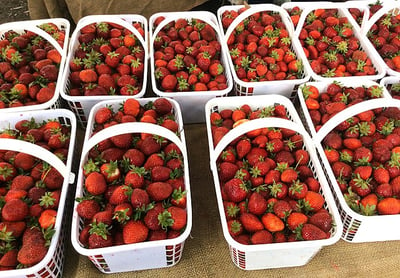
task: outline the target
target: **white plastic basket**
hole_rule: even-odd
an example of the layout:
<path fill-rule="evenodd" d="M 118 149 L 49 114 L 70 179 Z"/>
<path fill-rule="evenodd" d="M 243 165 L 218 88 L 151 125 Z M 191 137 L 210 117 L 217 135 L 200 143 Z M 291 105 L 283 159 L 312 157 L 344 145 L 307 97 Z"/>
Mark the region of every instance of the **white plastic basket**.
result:
<path fill-rule="evenodd" d="M 337 242 L 340 238 L 340 234 L 342 230 L 342 224 L 332 194 L 329 189 L 324 173 L 319 162 L 315 148 L 311 139 L 302 126 L 294 122 L 282 119 L 270 118 L 258 119 L 244 123 L 233 129 L 225 136 L 221 140 L 217 146 L 214 153 L 210 154 L 210 163 L 213 175 L 218 205 L 224 236 L 229 246 L 230 253 L 232 260 L 236 266 L 242 269 L 249 270 L 299 266 L 300 266 L 308 263 L 318 252 L 324 246 L 331 245 Z M 315 178 L 321 183 L 321 189 L 320 193 L 324 196 L 326 202 L 324 206 L 330 213 L 335 224 L 331 231 L 331 237 L 323 240 L 290 242 L 253 245 L 244 245 L 239 243 L 232 238 L 228 230 L 219 181 L 216 163 L 219 155 L 230 142 L 239 136 L 244 134 L 252 130 L 265 127 L 287 128 L 298 132 L 303 138 L 305 149 L 309 152 L 310 156 L 309 166 L 312 170 Z"/>
<path fill-rule="evenodd" d="M 399 14 L 400 12 L 400 4 L 398 1 L 394 1 L 388 0 L 390 1 L 383 1 L 383 7 L 374 14 L 367 22 L 362 30 L 363 34 L 366 38 L 367 41 L 369 42 L 367 35 L 368 32 L 371 28 L 380 18 L 386 14 L 390 13 L 395 14 Z M 373 45 L 371 44 L 374 54 L 380 61 L 384 69 L 387 74 L 393 76 L 400 77 L 400 71 L 392 70 L 394 69 L 389 68 L 383 59 Z"/>
<path fill-rule="evenodd" d="M 392 76 L 389 76 L 382 78 L 380 82 L 380 85 L 386 88 L 386 89 L 391 96 L 391 97 L 396 98 L 391 94 L 389 89 L 388 87 L 394 84 L 396 84 L 400 83 L 400 76 L 398 77 Z M 400 96 L 397 95 L 397 96 L 399 100 Z"/>
<path fill-rule="evenodd" d="M 381 59 L 376 55 L 376 51 L 372 45 L 366 37 L 362 33 L 360 27 L 351 15 L 344 5 L 339 5 L 336 3 L 328 2 L 322 3 L 318 7 L 312 6 L 305 7 L 299 21 L 298 28 L 296 29 L 295 36 L 298 38 L 301 30 L 305 23 L 308 14 L 318 8 L 333 9 L 337 9 L 339 17 L 346 17 L 351 25 L 352 27 L 354 37 L 357 38 L 360 43 L 360 47 L 367 55 L 370 59 L 375 70 L 377 74 L 373 75 L 365 75 L 360 78 L 378 81 L 380 79 L 385 76 L 386 72 L 383 64 Z M 306 59 L 305 65 L 308 69 L 311 75 L 311 79 L 317 81 L 324 81 L 331 82 L 335 80 L 341 81 L 350 80 L 353 82 L 361 77 L 359 76 L 331 77 L 324 77 L 315 73 L 311 68 L 310 62 Z M 305 52 L 302 50 L 303 54 Z"/>
<path fill-rule="evenodd" d="M 46 255 L 41 262 L 31 267 L 22 269 L 14 270 L 0 271 L 0 277 L 8 278 L 15 277 L 39 277 L 50 278 L 61 277 L 63 272 L 65 249 L 64 243 L 66 234 L 66 221 L 69 208 L 67 200 L 68 196 L 69 184 L 73 184 L 75 177 L 71 170 L 72 161 L 75 142 L 76 122 L 75 117 L 72 112 L 62 109 L 55 110 L 35 111 L 31 111 L 24 113 L 11 113 L 2 115 L 1 124 L 0 128 L 8 128 L 13 125 L 18 121 L 24 119 L 31 119 L 33 116 L 37 121 L 57 118 L 63 123 L 68 123 L 71 127 L 71 134 L 67 163 L 65 164 L 54 154 L 39 146 L 25 141 L 14 139 L 0 139 L 0 145 L 2 150 L 9 150 L 26 153 L 45 161 L 55 168 L 64 178 L 55 226 L 55 233 L 52 238 L 48 251 Z"/>
<path fill-rule="evenodd" d="M 310 114 L 306 105 L 304 97 L 302 91 L 303 86 L 298 88 L 297 96 L 299 100 L 300 106 L 299 113 L 304 123 L 307 130 L 310 134 L 313 139 L 315 135 L 316 137 L 317 132 L 312 121 Z M 359 78 L 351 81 L 347 80 L 341 81 L 340 79 L 340 83 L 345 87 L 349 87 L 353 88 L 360 87 L 365 87 L 378 86 L 382 87 L 383 91 L 383 98 L 387 98 L 390 99 L 391 97 L 389 93 L 385 87 L 374 81 L 366 79 Z M 303 85 L 305 86 L 310 85 L 315 86 L 319 90 L 320 94 L 327 91 L 328 86 L 333 82 L 318 81 L 313 82 L 308 82 Z M 330 119 L 326 124 L 334 120 Z M 341 122 L 336 122 L 334 123 L 338 124 Z M 343 112 L 342 110 L 339 114 Z"/>
<path fill-rule="evenodd" d="M 59 65 L 59 69 L 58 76 L 56 82 L 56 86 L 54 94 L 52 98 L 48 101 L 44 103 L 34 105 L 15 107 L 5 108 L 0 110 L 2 112 L 14 112 L 36 110 L 40 110 L 60 107 L 59 99 L 61 87 L 62 74 L 63 70 L 66 60 L 66 48 L 61 47 L 57 41 L 50 35 L 46 32 L 35 25 L 37 21 L 21 21 L 19 22 L 15 22 L 5 23 L 0 25 L 0 38 L 3 39 L 7 31 L 14 31 L 21 34 L 27 31 L 31 31 L 38 35 L 44 39 L 50 44 L 60 53 L 61 57 L 61 61 Z M 68 43 L 66 38 L 66 43 Z"/>
<path fill-rule="evenodd" d="M 400 108 L 400 101 L 393 99 L 389 101 L 386 99 L 373 99 L 355 105 L 350 107 L 339 114 L 335 115 L 330 122 L 324 125 L 313 139 L 320 157 L 323 168 L 331 189 L 334 193 L 334 197 L 343 223 L 343 228 L 342 239 L 349 242 L 371 242 L 376 241 L 399 240 L 400 236 L 398 231 L 399 227 L 400 215 L 383 215 L 365 216 L 357 213 L 350 208 L 347 204 L 337 182 L 331 167 L 325 155 L 321 142 L 326 136 L 338 123 L 362 112 L 374 109 L 386 107 L 395 107 Z"/>
<path fill-rule="evenodd" d="M 149 20 L 150 36 L 150 52 L 151 76 L 152 88 L 155 94 L 162 97 L 166 97 L 174 99 L 180 104 L 182 111 L 184 123 L 200 123 L 205 121 L 204 116 L 204 104 L 210 99 L 216 97 L 225 96 L 229 94 L 234 86 L 227 61 L 227 57 L 224 52 L 222 45 L 223 45 L 223 41 L 216 16 L 210 12 L 202 11 L 187 11 L 185 12 L 175 12 L 157 13 L 152 15 Z M 155 38 L 161 29 L 170 22 L 180 18 L 191 19 L 196 18 L 202 20 L 213 27 L 216 32 L 217 38 L 221 45 L 221 55 L 220 59 L 224 69 L 227 82 L 227 88 L 223 90 L 211 91 L 199 91 L 177 92 L 163 92 L 157 88 L 156 80 L 154 74 L 155 70 L 154 59 L 154 51 L 153 47 Z M 160 16 L 166 17 L 155 29 L 154 24 L 155 19 Z"/>
<path fill-rule="evenodd" d="M 235 29 L 236 26 L 242 21 L 256 12 L 265 11 L 271 11 L 279 14 L 288 32 L 291 39 L 291 49 L 296 55 L 297 59 L 300 59 L 304 65 L 307 60 L 299 42 L 298 38 L 294 36 L 294 28 L 289 15 L 284 9 L 279 6 L 271 4 L 255 4 L 239 15 L 232 23 L 225 33 L 223 47 L 228 59 L 230 70 L 232 74 L 234 82 L 234 88 L 237 95 L 255 95 L 276 94 L 280 94 L 289 97 L 291 97 L 295 91 L 296 86 L 309 80 L 310 76 L 310 72 L 309 68 L 303 67 L 303 75 L 301 78 L 292 80 L 279 80 L 255 82 L 246 82 L 239 79 L 236 73 L 234 65 L 229 53 L 227 42 L 229 37 Z M 243 5 L 235 5 L 233 6 L 224 6 L 219 9 L 218 13 L 222 14 L 226 10 L 239 10 Z"/>
<path fill-rule="evenodd" d="M 61 97 L 66 100 L 70 108 L 75 114 L 82 127 L 85 127 L 90 110 L 97 102 L 110 99 L 123 99 L 127 96 L 119 95 L 97 96 L 72 96 L 68 94 L 70 84 L 69 80 L 70 70 L 69 63 L 74 57 L 74 52 L 79 46 L 79 42 L 78 38 L 80 34 L 80 30 L 85 26 L 93 23 L 110 22 L 117 24 L 131 31 L 136 36 L 143 48 L 145 53 L 144 61 L 144 71 L 142 88 L 138 94 L 132 97 L 138 98 L 142 97 L 146 92 L 147 84 L 148 58 L 148 53 L 147 22 L 146 18 L 140 15 L 93 15 L 91 16 L 86 16 L 79 20 L 75 29 L 71 36 L 68 52 L 68 54 L 65 65 L 61 82 Z M 145 31 L 145 36 L 144 39 L 137 29 L 131 25 L 136 22 L 142 24 Z"/>
<path fill-rule="evenodd" d="M 148 123 L 135 122 L 131 123 L 125 123 L 112 126 L 100 131 L 84 142 L 77 182 L 76 197 L 82 197 L 83 193 L 83 171 L 82 167 L 87 160 L 89 151 L 97 144 L 110 136 L 128 133 L 140 133 L 142 132 L 155 134 L 164 137 L 177 145 L 181 151 L 184 161 L 184 173 L 185 189 L 187 192 L 187 224 L 184 232 L 178 238 L 155 241 L 150 241 L 133 244 L 129 244 L 104 248 L 92 249 L 87 249 L 82 246 L 79 241 L 79 233 L 83 226 L 83 222 L 78 215 L 76 211 L 77 202 L 75 202 L 72 219 L 71 238 L 72 244 L 78 253 L 89 258 L 99 271 L 106 273 L 113 273 L 167 267 L 173 266 L 179 262 L 183 252 L 184 242 L 190 233 L 192 224 L 192 215 L 191 200 L 189 180 L 189 168 L 186 147 L 183 141 L 178 138 L 175 134 L 163 127 Z"/>
<path fill-rule="evenodd" d="M 225 109 L 230 109 L 234 110 L 245 104 L 249 105 L 253 110 L 260 109 L 271 105 L 278 104 L 284 105 L 286 109 L 288 118 L 297 124 L 302 125 L 301 120 L 292 102 L 287 98 L 281 95 L 259 95 L 255 96 L 236 96 L 225 98 L 218 98 L 212 99 L 207 102 L 205 107 L 207 131 L 208 138 L 209 148 L 210 153 L 214 152 L 213 138 L 212 135 L 210 117 L 211 113 Z"/>

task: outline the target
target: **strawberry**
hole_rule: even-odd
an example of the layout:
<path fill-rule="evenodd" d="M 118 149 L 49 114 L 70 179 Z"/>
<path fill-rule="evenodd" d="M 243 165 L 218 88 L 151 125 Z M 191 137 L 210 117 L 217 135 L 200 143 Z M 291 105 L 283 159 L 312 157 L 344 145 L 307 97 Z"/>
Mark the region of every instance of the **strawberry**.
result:
<path fill-rule="evenodd" d="M 12 199 L 5 203 L 5 204 L 2 209 L 1 214 L 3 220 L 8 221 L 22 221 L 29 213 L 29 208 L 27 204 L 23 201 L 20 199 Z"/>
<path fill-rule="evenodd" d="M 314 214 L 308 219 L 308 223 L 316 226 L 322 230 L 327 233 L 331 230 L 332 226 L 332 218 L 329 213 L 323 212 L 318 212 Z"/>
<path fill-rule="evenodd" d="M 48 251 L 48 248 L 43 244 L 35 243 L 37 244 L 23 244 L 22 247 L 18 252 L 17 259 L 19 263 L 23 265 L 30 266 L 34 265 L 40 262 L 44 258 Z"/>
<path fill-rule="evenodd" d="M 161 147 L 160 143 L 159 143 L 162 138 L 156 138 L 152 136 L 150 137 L 146 137 L 143 141 L 140 147 L 140 151 L 145 155 L 148 156 L 152 154 L 156 153 L 160 151 Z"/>
<path fill-rule="evenodd" d="M 237 165 L 233 163 L 229 162 L 222 162 L 219 166 L 219 176 L 221 180 L 221 181 L 225 182 L 233 178 L 238 170 L 239 169 Z"/>
<path fill-rule="evenodd" d="M 239 202 L 243 200 L 246 198 L 248 190 L 246 186 L 242 180 L 237 178 L 233 178 L 225 183 L 223 188 L 229 199 L 230 200 L 234 202 Z"/>
<path fill-rule="evenodd" d="M 163 182 L 153 182 L 147 186 L 146 190 L 152 200 L 157 201 L 161 201 L 167 199 L 171 194 L 173 190 L 171 185 L 167 183 Z"/>
<path fill-rule="evenodd" d="M 166 210 L 160 214 L 159 214 L 158 218 L 160 222 L 162 227 L 165 228 L 169 227 L 173 230 L 178 231 L 182 230 L 186 225 L 187 221 L 187 215 L 186 211 L 182 208 L 174 206 L 171 206 Z"/>
<path fill-rule="evenodd" d="M 304 214 L 300 212 L 293 212 L 291 213 L 290 213 L 287 219 L 287 223 L 288 227 L 291 231 L 295 231 L 299 226 L 304 224 L 308 222 L 308 217 Z"/>
<path fill-rule="evenodd" d="M 248 213 L 242 213 L 240 216 L 240 220 L 245 230 L 249 232 L 254 232 L 259 231 L 264 229 L 264 225 L 263 224 L 254 214 Z"/>
<path fill-rule="evenodd" d="M 11 249 L 11 250 L 5 252 L 1 258 L 0 261 L 0 266 L 5 267 L 9 267 L 13 268 L 17 266 L 18 262 L 17 258 L 18 252 L 19 251 L 15 249 Z"/>
<path fill-rule="evenodd" d="M 236 145 L 236 152 L 239 160 L 246 156 L 249 151 L 250 151 L 251 147 L 251 145 L 249 141 L 244 139 L 242 140 L 240 140 Z"/>
<path fill-rule="evenodd" d="M 263 224 L 265 228 L 266 229 L 271 232 L 277 232 L 282 231 L 285 227 L 285 225 L 283 221 L 278 217 L 275 214 L 271 213 L 267 212 L 269 213 L 264 214 L 261 219 Z"/>
<path fill-rule="evenodd" d="M 396 214 L 400 213 L 400 205 L 399 200 L 391 197 L 387 198 L 386 198 L 378 202 L 377 209 L 378 213 L 383 215 L 387 215 Z"/>
<path fill-rule="evenodd" d="M 123 240 L 125 244 L 129 244 L 142 242 L 146 240 L 148 236 L 149 230 L 146 226 L 142 221 L 138 221 L 130 220 L 123 226 Z"/>
<path fill-rule="evenodd" d="M 229 232 L 232 237 L 235 237 L 243 233 L 243 229 L 242 225 L 239 220 L 233 219 L 231 220 L 229 220 L 227 224 L 228 224 L 228 228 Z"/>
<path fill-rule="evenodd" d="M 103 194 L 106 190 L 107 186 L 105 177 L 100 173 L 96 172 L 91 172 L 86 178 L 85 183 L 85 187 L 88 192 L 93 195 L 99 195 Z"/>
<path fill-rule="evenodd" d="M 52 209 L 46 209 L 40 214 L 39 221 L 38 219 L 41 228 L 44 229 L 53 228 L 55 225 L 57 213 L 57 211 Z"/>
<path fill-rule="evenodd" d="M 107 183 L 110 183 L 119 179 L 121 175 L 121 173 L 119 169 L 116 161 L 110 161 L 110 162 L 102 164 L 100 167 L 100 172 L 105 178 Z"/>
<path fill-rule="evenodd" d="M 252 244 L 265 244 L 272 243 L 273 241 L 273 235 L 269 232 L 265 230 L 261 230 L 256 232 L 252 235 L 250 241 L 251 239 Z"/>
<path fill-rule="evenodd" d="M 327 234 L 322 230 L 316 226 L 315 225 L 306 223 L 302 226 L 300 234 L 301 234 L 302 239 L 307 241 L 310 240 L 319 240 L 328 238 Z"/>
<path fill-rule="evenodd" d="M 100 206 L 98 202 L 92 199 L 84 199 L 79 202 L 76 208 L 79 216 L 85 219 L 92 219 L 95 214 L 100 211 Z"/>
<path fill-rule="evenodd" d="M 4 182 L 9 181 L 15 177 L 17 173 L 17 171 L 14 166 L 9 163 L 5 162 L 0 162 L 0 181 Z"/>
<path fill-rule="evenodd" d="M 118 205 L 129 201 L 129 197 L 131 196 L 132 192 L 132 191 L 131 187 L 122 185 L 118 186 L 116 186 L 112 191 L 110 196 L 108 202 L 113 205 Z"/>
<path fill-rule="evenodd" d="M 112 237 L 110 234 L 108 225 L 105 224 L 101 222 L 99 223 L 95 223 L 95 222 L 90 224 L 89 236 L 88 241 L 88 246 L 90 249 L 101 248 L 112 246 Z"/>
<path fill-rule="evenodd" d="M 264 197 L 260 194 L 256 192 L 253 192 L 249 198 L 248 205 L 247 204 L 249 212 L 255 214 L 255 215 L 259 215 L 264 214 L 267 208 L 267 202 Z"/>
<path fill-rule="evenodd" d="M 307 195 L 304 198 L 304 202 L 308 209 L 313 210 L 311 211 L 316 211 L 320 210 L 323 206 L 325 202 L 323 196 L 317 192 L 309 191 L 305 194 Z"/>
<path fill-rule="evenodd" d="M 158 217 L 164 210 L 163 206 L 161 202 L 156 202 L 154 206 L 154 207 L 147 211 L 146 215 L 144 216 L 143 220 L 146 226 L 151 230 L 160 230 L 161 228 L 160 221 L 159 223 Z"/>

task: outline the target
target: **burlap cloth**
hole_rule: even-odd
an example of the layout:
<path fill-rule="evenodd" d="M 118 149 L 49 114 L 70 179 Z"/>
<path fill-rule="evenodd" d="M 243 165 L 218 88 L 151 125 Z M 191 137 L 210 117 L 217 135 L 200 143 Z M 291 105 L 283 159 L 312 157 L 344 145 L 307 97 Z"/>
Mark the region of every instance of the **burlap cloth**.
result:
<path fill-rule="evenodd" d="M 168 0 L 95 0 L 97 1 L 83 0 L 28 0 L 28 4 L 30 16 L 33 19 L 37 19 L 61 17 L 69 19 L 76 23 L 83 16 L 99 14 L 139 14 L 148 18 L 153 14 L 159 12 L 168 12 L 189 10 L 207 1 L 205 0 L 182 0 L 178 1 Z"/>
<path fill-rule="evenodd" d="M 399 263 L 400 259 L 400 241 L 377 242 L 371 243 L 348 243 L 342 240 L 333 245 L 322 248 L 306 266 L 299 267 L 245 271 L 238 268 L 231 260 L 228 245 L 223 236 L 217 205 L 214 186 L 209 165 L 208 142 L 205 124 L 191 124 L 185 126 L 185 131 L 190 169 L 190 185 L 192 193 L 193 223 L 191 235 L 185 242 L 182 258 L 177 265 L 167 268 L 112 274 L 103 274 L 97 270 L 87 257 L 81 256 L 75 251 L 67 238 L 67 242 L 64 277 L 143 277 L 251 277 L 369 277 L 400 277 Z M 77 144 L 79 148 L 83 131 L 79 130 Z"/>

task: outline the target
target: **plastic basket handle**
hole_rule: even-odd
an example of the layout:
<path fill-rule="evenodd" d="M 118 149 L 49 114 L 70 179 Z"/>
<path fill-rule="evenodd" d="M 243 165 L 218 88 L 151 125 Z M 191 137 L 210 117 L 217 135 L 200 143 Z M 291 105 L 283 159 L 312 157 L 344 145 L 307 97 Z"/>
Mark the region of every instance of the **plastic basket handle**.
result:
<path fill-rule="evenodd" d="M 64 178 L 70 178 L 67 177 L 68 171 L 67 166 L 55 155 L 49 151 L 39 146 L 25 141 L 14 139 L 7 139 L 1 138 L 0 143 L 1 149 L 2 149 L 25 153 L 41 159 L 45 161 L 55 168 Z"/>
<path fill-rule="evenodd" d="M 26 30 L 31 31 L 35 33 L 45 39 L 50 43 L 51 43 L 54 48 L 61 54 L 65 53 L 64 52 L 62 48 L 54 38 L 46 32 L 38 27 L 34 25 L 23 25 L 22 27 L 20 23 L 11 22 L 9 23 L 5 23 L 0 25 L 0 29 L 3 31 L 14 30 Z"/>
<path fill-rule="evenodd" d="M 380 98 L 382 99 L 374 99 L 368 100 L 361 102 L 349 107 L 338 113 L 326 122 L 319 130 L 314 137 L 314 142 L 321 143 L 328 133 L 332 131 L 337 125 L 351 117 L 365 111 L 385 107 L 400 107 L 400 100 L 393 99 L 387 100 L 389 99 Z"/>
<path fill-rule="evenodd" d="M 280 12 L 281 16 L 285 16 L 288 22 L 292 22 L 291 21 L 289 14 L 283 9 L 276 5 L 272 4 L 258 4 L 260 5 L 251 6 L 251 7 L 240 14 L 235 18 L 228 28 L 225 33 L 225 40 L 226 42 L 233 31 L 234 31 L 237 25 L 245 19 L 257 12 L 264 11 L 264 10 Z M 290 29 L 287 30 L 291 36 L 294 32 L 294 28 L 292 24 L 288 26 L 285 27 Z"/>
<path fill-rule="evenodd" d="M 80 32 L 80 31 L 83 27 L 93 23 L 111 21 L 127 29 L 133 33 L 140 42 L 144 48 L 145 50 L 145 55 L 147 55 L 147 43 L 146 45 L 143 36 L 137 31 L 138 30 L 125 20 L 116 15 L 108 15 L 104 16 L 96 15 L 94 16 L 89 16 L 80 20 L 78 23 L 72 36 L 72 37 L 76 37 L 78 32 Z M 70 45 L 70 47 L 69 51 L 72 51 L 73 45 Z"/>
<path fill-rule="evenodd" d="M 187 157 L 186 147 L 180 139 L 171 131 L 163 127 L 154 124 L 138 122 L 132 122 L 130 123 L 123 123 L 111 126 L 98 132 L 85 142 L 82 152 L 81 160 L 83 160 L 85 155 L 95 146 L 102 141 L 110 137 L 110 133 L 113 136 L 128 133 L 145 133 L 154 134 L 160 136 L 169 140 L 177 145 L 180 149 L 184 157 Z"/>
<path fill-rule="evenodd" d="M 214 165 L 218 158 L 220 154 L 233 140 L 246 133 L 260 128 L 266 128 L 270 127 L 285 128 L 295 131 L 301 135 L 305 138 L 310 138 L 303 126 L 299 124 L 289 120 L 278 118 L 270 117 L 268 118 L 264 118 L 252 120 L 244 123 L 232 129 L 226 134 L 222 138 L 218 143 L 212 153 L 210 153 L 210 157 L 211 165 Z"/>

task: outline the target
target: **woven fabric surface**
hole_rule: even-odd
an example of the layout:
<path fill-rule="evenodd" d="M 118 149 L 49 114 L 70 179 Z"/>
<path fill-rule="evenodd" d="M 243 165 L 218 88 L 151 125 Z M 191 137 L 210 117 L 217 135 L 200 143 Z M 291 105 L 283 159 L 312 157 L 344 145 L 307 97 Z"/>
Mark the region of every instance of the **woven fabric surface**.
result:
<path fill-rule="evenodd" d="M 81 256 L 74 251 L 68 239 L 67 244 L 64 277 L 78 277 L 82 278 L 97 277 L 117 277 L 121 278 L 128 277 L 176 277 L 176 275 L 183 277 L 246 277 L 358 277 L 399 277 L 400 273 L 398 266 L 400 259 L 400 241 L 393 241 L 366 243 L 349 243 L 341 240 L 334 245 L 323 247 L 306 265 L 299 267 L 244 271 L 235 266 L 231 259 L 228 245 L 223 236 L 217 205 L 214 186 L 209 165 L 208 142 L 205 125 L 201 124 L 185 125 L 185 131 L 190 167 L 190 184 L 192 193 L 193 215 L 193 223 L 191 235 L 185 242 L 181 261 L 173 267 L 130 272 L 110 274 L 103 274 L 97 270 L 87 257 Z"/>

